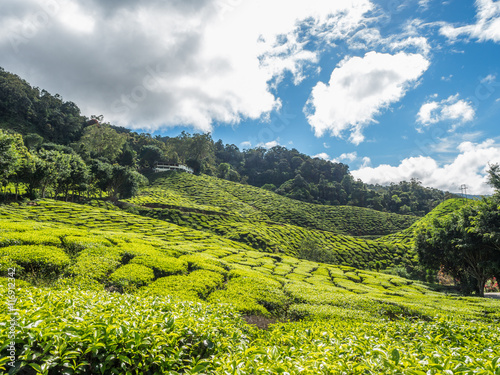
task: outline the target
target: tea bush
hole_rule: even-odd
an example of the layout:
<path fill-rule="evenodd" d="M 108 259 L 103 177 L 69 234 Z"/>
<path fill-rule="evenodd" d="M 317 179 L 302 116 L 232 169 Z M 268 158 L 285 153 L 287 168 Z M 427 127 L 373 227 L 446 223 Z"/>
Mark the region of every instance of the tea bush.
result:
<path fill-rule="evenodd" d="M 180 259 L 175 258 L 166 256 L 150 255 L 142 255 L 135 257 L 131 260 L 130 264 L 137 264 L 149 267 L 154 271 L 154 277 L 158 278 L 170 275 L 180 274 L 187 273 L 188 266 L 187 262 Z"/>
<path fill-rule="evenodd" d="M 71 262 L 69 258 L 62 249 L 52 246 L 28 245 L 22 245 L 20 246 L 12 246 L 0 248 L 0 259 L 4 262 L 12 261 L 14 265 L 27 274 L 31 280 L 43 279 L 44 280 L 55 280 Z"/>
<path fill-rule="evenodd" d="M 110 282 L 114 285 L 122 288 L 125 290 L 129 289 L 134 291 L 136 287 L 144 286 L 149 284 L 153 281 L 154 277 L 154 273 L 152 269 L 143 265 L 139 264 L 128 264 L 120 267 L 114 272 L 110 276 Z"/>

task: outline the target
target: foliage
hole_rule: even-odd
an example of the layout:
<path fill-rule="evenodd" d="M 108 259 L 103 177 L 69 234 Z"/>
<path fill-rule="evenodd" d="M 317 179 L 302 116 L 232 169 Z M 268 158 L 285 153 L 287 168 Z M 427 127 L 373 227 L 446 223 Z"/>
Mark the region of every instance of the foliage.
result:
<path fill-rule="evenodd" d="M 13 262 L 11 266 L 16 267 L 21 271 L 25 273 L 27 280 L 37 281 L 48 280 L 55 280 L 70 263 L 69 257 L 59 248 L 51 246 L 31 245 L 25 245 L 21 246 L 11 246 L 0 248 L 0 257 L 1 263 L 8 263 Z"/>
<path fill-rule="evenodd" d="M 484 288 L 488 279 L 500 275 L 500 212 L 497 198 L 491 198 L 475 203 L 471 203 L 463 207 L 449 218 L 444 220 L 434 220 L 431 225 L 423 227 L 419 230 L 416 245 L 421 263 L 429 267 L 436 268 L 443 267 L 444 271 L 450 274 L 460 281 L 465 287 L 473 282 L 475 292 L 481 296 L 484 296 Z"/>
<path fill-rule="evenodd" d="M 0 251 L 20 254 L 7 249 L 35 247 L 66 258 L 53 288 L 36 289 L 22 280 L 39 281 L 20 268 L 16 277 L 20 328 L 16 337 L 17 373 L 31 371 L 50 374 L 117 373 L 191 373 L 224 374 L 278 373 L 285 371 L 291 374 L 368 373 L 439 374 L 449 370 L 455 373 L 498 373 L 498 356 L 493 345 L 500 339 L 498 301 L 442 294 L 433 291 L 423 284 L 395 276 L 343 266 L 319 263 L 281 254 L 252 251 L 250 247 L 215 234 L 124 212 L 111 205 L 96 207 L 50 200 L 39 200 L 35 206 L 13 204 L 0 207 Z M 258 331 L 246 324 L 235 311 L 247 315 L 262 315 L 279 322 L 265 331 Z M 127 289 L 136 295 L 122 295 L 101 290 L 114 280 L 127 281 Z M 178 274 L 162 276 L 153 270 L 172 266 Z M 5 344 L 0 357 L 2 371 L 9 370 Z M 8 324 L 6 304 L 2 299 L 1 325 Z M 5 283 L 0 283 L 1 298 L 6 299 Z M 7 342 L 7 330 L 1 329 L 0 340 Z"/>
<path fill-rule="evenodd" d="M 203 306 L 152 297 L 144 298 L 100 292 L 84 292 L 77 290 L 52 291 L 30 288 L 23 288 L 18 291 L 19 326 L 24 328 L 16 335 L 17 361 L 13 373 L 65 374 L 158 373 L 201 373 L 214 368 L 209 359 L 247 342 L 245 338 L 247 329 L 228 307 Z M 5 356 L 8 340 L 8 329 L 1 329 L 0 339 L 3 343 L 0 367 L 5 371 L 8 367 L 9 357 Z M 2 325 L 8 324 L 7 311 L 2 308 Z M 7 293 L 2 285 L 2 306 L 6 305 L 5 297 Z"/>
<path fill-rule="evenodd" d="M 94 157 L 102 157 L 106 159 L 110 162 L 114 162 L 120 154 L 126 141 L 126 136 L 119 133 L 108 125 L 96 123 L 95 124 L 88 126 L 85 130 L 79 142 L 79 146 L 89 153 Z"/>
<path fill-rule="evenodd" d="M 285 223 L 303 227 L 329 231 L 340 234 L 361 235 L 382 235 L 392 233 L 407 228 L 416 221 L 416 217 L 385 213 L 373 210 L 355 207 L 343 206 L 328 206 L 306 203 L 283 197 L 269 191 L 257 188 L 207 176 L 196 176 L 180 173 L 167 173 L 160 174 L 155 178 L 151 189 L 143 190 L 140 197 L 130 200 L 131 203 L 151 205 L 155 203 L 161 207 L 167 201 L 170 208 L 176 207 L 201 209 L 213 212 L 220 212 L 250 219 L 253 223 L 255 219 Z"/>
<path fill-rule="evenodd" d="M 156 255 L 158 256 L 150 255 L 143 255 L 135 257 L 131 260 L 131 264 L 137 264 L 149 267 L 154 271 L 154 277 L 158 278 L 170 275 L 180 274 L 187 273 L 188 265 L 186 261 L 172 257 L 164 256 Z"/>
<path fill-rule="evenodd" d="M 19 173 L 22 167 L 23 160 L 28 152 L 23 143 L 22 137 L 18 134 L 11 134 L 0 129 L 0 188 L 4 187 L 12 177 Z"/>
<path fill-rule="evenodd" d="M 500 194 L 500 165 L 498 164 L 493 164 L 488 171 L 489 176 L 489 181 L 490 185 L 494 187 L 498 194 Z"/>
<path fill-rule="evenodd" d="M 122 266 L 112 273 L 109 278 L 112 284 L 120 287 L 127 291 L 133 290 L 137 287 L 143 286 L 151 283 L 154 278 L 154 274 L 152 269 L 143 265 L 139 264 L 128 264 Z"/>

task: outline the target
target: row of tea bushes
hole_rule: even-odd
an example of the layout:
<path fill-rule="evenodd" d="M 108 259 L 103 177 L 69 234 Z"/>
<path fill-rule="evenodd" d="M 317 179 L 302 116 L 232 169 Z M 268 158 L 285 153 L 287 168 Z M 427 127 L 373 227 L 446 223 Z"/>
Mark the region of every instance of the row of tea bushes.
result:
<path fill-rule="evenodd" d="M 328 231 L 340 234 L 357 235 L 384 235 L 397 232 L 408 227 L 419 219 L 415 217 L 388 213 L 352 206 L 330 206 L 311 204 L 284 197 L 266 190 L 204 175 L 196 176 L 183 173 L 166 173 L 157 178 L 154 182 L 152 187 L 143 191 L 138 197 L 129 201 L 141 206 L 141 200 L 159 204 L 175 205 L 179 207 L 192 207 L 196 204 L 203 204 L 229 214 L 236 214 L 251 220 L 271 220 L 275 222 L 290 224 L 303 227 Z M 183 197 L 168 201 L 174 195 Z"/>

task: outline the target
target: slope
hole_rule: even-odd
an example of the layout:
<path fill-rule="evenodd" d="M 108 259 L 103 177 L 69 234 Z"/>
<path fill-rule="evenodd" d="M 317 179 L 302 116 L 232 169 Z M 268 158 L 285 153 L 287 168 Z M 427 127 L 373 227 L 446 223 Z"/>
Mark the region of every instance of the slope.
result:
<path fill-rule="evenodd" d="M 498 301 L 446 296 L 431 290 L 424 284 L 384 274 L 302 260 L 290 256 L 253 251 L 243 244 L 219 236 L 116 210 L 47 200 L 43 200 L 34 205 L 0 206 L 0 262 L 2 271 L 15 270 L 15 288 L 5 281 L 0 282 L 1 300 L 0 316 L 3 326 L 11 319 L 6 298 L 13 291 L 16 296 L 17 320 L 22 329 L 16 330 L 16 363 L 14 373 L 78 374 L 95 373 L 142 373 L 271 374 L 287 372 L 291 374 L 384 373 L 436 373 L 440 371 L 496 373 L 498 360 L 491 348 L 500 338 Z M 241 313 L 249 320 L 262 315 L 272 322 L 277 320 L 290 321 L 274 325 L 267 331 L 257 331 L 242 320 Z M 7 371 L 8 355 L 4 345 L 0 359 L 0 369 Z M 0 340 L 8 343 L 10 330 L 1 329 Z M 107 291 L 128 292 L 120 294 Z"/>
<path fill-rule="evenodd" d="M 140 204 L 159 205 L 164 204 L 190 208 L 200 208 L 209 206 L 211 210 L 237 215 L 250 219 L 266 220 L 333 232 L 339 234 L 360 236 L 369 235 L 379 236 L 397 232 L 408 227 L 416 221 L 417 217 L 382 212 L 369 209 L 351 206 L 329 206 L 306 203 L 281 196 L 266 190 L 204 175 L 197 176 L 181 173 L 172 173 L 168 172 L 152 176 L 152 187 L 141 192 L 140 198 L 134 198 L 130 202 Z"/>
<path fill-rule="evenodd" d="M 391 245 L 398 247 L 403 247 L 409 250 L 413 248 L 415 237 L 415 230 L 421 226 L 431 222 L 435 219 L 441 219 L 451 214 L 462 207 L 465 204 L 475 203 L 473 200 L 464 201 L 463 199 L 453 198 L 455 199 L 450 199 L 440 204 L 433 210 L 421 219 L 416 222 L 409 227 L 397 233 L 381 237 L 374 242 Z"/>
<path fill-rule="evenodd" d="M 374 225 L 380 221 L 388 222 L 384 213 L 353 207 L 336 207 L 312 205 L 282 197 L 264 190 L 233 183 L 206 176 L 195 176 L 179 173 L 170 173 L 163 177 L 157 178 L 152 186 L 143 190 L 139 196 L 126 200 L 125 208 L 130 212 L 162 220 L 182 226 L 215 234 L 242 243 L 260 251 L 297 256 L 311 260 L 366 269 L 382 269 L 394 266 L 393 260 L 404 258 L 409 262 L 414 261 L 406 257 L 406 249 L 366 239 L 335 233 L 331 231 L 314 229 L 286 223 L 297 221 L 284 219 L 282 214 L 289 208 L 306 215 L 309 223 L 326 226 L 324 222 L 336 223 L 346 229 L 358 217 L 361 226 Z M 397 220 L 398 226 L 407 221 L 409 217 L 387 214 Z M 330 214 L 326 218 L 321 217 L 325 210 Z M 344 223 L 344 216 L 349 220 Z M 343 216 L 344 211 L 349 214 Z"/>

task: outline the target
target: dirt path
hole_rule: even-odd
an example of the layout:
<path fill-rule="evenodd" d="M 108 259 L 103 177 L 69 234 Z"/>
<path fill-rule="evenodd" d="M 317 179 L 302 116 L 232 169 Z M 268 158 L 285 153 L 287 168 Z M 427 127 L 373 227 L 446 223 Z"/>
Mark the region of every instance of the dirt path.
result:
<path fill-rule="evenodd" d="M 500 299 L 500 293 L 485 293 L 485 297 L 489 298 Z"/>

